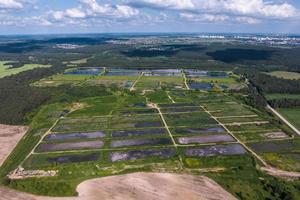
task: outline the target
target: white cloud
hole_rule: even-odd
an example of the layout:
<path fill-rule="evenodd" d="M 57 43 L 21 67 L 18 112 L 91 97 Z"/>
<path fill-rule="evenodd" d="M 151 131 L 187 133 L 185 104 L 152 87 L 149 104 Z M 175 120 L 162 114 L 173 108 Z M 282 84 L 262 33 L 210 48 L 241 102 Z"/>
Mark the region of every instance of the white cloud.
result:
<path fill-rule="evenodd" d="M 129 0 L 128 4 L 137 7 L 147 7 L 155 9 L 162 9 L 179 10 L 186 13 L 189 12 L 192 14 L 209 14 L 203 17 L 209 19 L 212 17 L 209 15 L 227 15 L 243 17 L 259 18 L 270 19 L 288 19 L 298 17 L 300 16 L 300 12 L 297 8 L 290 4 L 285 2 L 277 3 L 273 1 L 259 0 Z"/>
<path fill-rule="evenodd" d="M 225 15 L 215 14 L 204 14 L 186 13 L 180 13 L 180 17 L 186 20 L 194 22 L 198 22 L 207 23 L 216 22 L 237 23 L 235 22 L 246 24 L 257 24 L 261 22 L 260 20 L 250 17 L 238 17 Z"/>
<path fill-rule="evenodd" d="M 40 16 L 33 16 L 35 17 L 27 18 L 28 21 L 34 21 L 35 23 L 36 24 L 44 26 L 48 26 L 52 25 L 52 23 L 46 19 Z"/>
<path fill-rule="evenodd" d="M 188 10 L 195 9 L 195 6 L 192 0 L 133 0 L 128 3 L 134 6 L 141 7 L 164 8 L 163 9 L 185 10 Z"/>
<path fill-rule="evenodd" d="M 133 16 L 135 16 L 139 14 L 139 10 L 133 8 L 129 6 L 123 5 L 116 5 L 116 8 L 114 12 L 113 11 L 114 15 L 115 16 L 120 17 L 124 17 L 129 18 Z"/>
<path fill-rule="evenodd" d="M 219 15 L 205 14 L 201 14 L 185 13 L 181 13 L 180 15 L 181 17 L 190 21 L 199 22 L 223 22 L 229 20 L 229 16 L 225 15 Z"/>
<path fill-rule="evenodd" d="M 86 16 L 85 12 L 84 12 L 78 8 L 70 8 L 72 9 L 68 9 L 65 11 L 65 15 L 71 18 L 85 18 Z"/>
<path fill-rule="evenodd" d="M 121 5 L 101 4 L 99 3 L 95 0 L 81 0 L 81 1 L 86 9 L 87 14 L 91 16 L 101 17 L 106 17 L 125 18 L 129 18 L 135 16 L 139 14 L 139 10 L 127 5 Z"/>
<path fill-rule="evenodd" d="M 0 14 L 0 25 L 5 26 L 23 27 L 36 25 L 41 26 L 49 26 L 53 24 L 45 18 L 41 16 L 23 17 L 18 17 L 5 14 Z"/>
<path fill-rule="evenodd" d="M 19 2 L 15 0 L 0 0 L 0 9 L 19 9 L 23 8 L 23 7 L 22 3 Z"/>
<path fill-rule="evenodd" d="M 140 13 L 138 9 L 130 7 L 131 6 L 126 5 L 122 5 L 102 4 L 99 3 L 95 0 L 80 0 L 80 6 L 76 8 L 70 8 L 65 10 L 53 11 L 48 12 L 49 20 L 51 20 L 63 22 L 72 24 L 77 23 L 79 22 L 74 20 L 77 19 L 82 19 L 82 20 L 86 19 L 99 18 L 111 20 L 118 19 L 129 19 L 133 17 L 138 15 Z"/>
<path fill-rule="evenodd" d="M 257 24 L 261 23 L 261 20 L 255 18 L 249 17 L 237 17 L 236 16 L 235 21 L 242 23 L 249 24 Z"/>
<path fill-rule="evenodd" d="M 225 12 L 236 15 L 240 15 L 257 17 L 276 18 L 286 18 L 295 17 L 299 15 L 299 11 L 295 7 L 290 4 L 286 3 L 273 3 L 268 1 L 260 0 L 246 0 L 248 1 L 242 0 L 211 0 L 207 1 L 203 0 L 199 0 L 197 4 L 198 9 L 203 10 L 210 12 L 216 12 L 220 13 L 221 12 L 225 13 Z"/>

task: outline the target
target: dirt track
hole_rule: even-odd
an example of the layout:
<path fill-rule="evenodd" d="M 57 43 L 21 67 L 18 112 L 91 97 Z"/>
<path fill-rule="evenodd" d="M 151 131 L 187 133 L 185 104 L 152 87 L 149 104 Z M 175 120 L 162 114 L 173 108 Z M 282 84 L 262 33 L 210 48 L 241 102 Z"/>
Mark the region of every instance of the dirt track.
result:
<path fill-rule="evenodd" d="M 27 127 L 23 126 L 13 126 L 0 124 L 0 166 L 1 166 L 7 157 L 15 147 L 20 140 L 24 135 L 28 129 Z"/>
<path fill-rule="evenodd" d="M 220 199 L 225 200 L 232 200 L 236 198 L 226 191 L 216 183 L 210 179 L 204 176 L 182 175 L 163 173 L 135 173 L 131 174 L 94 179 L 86 181 L 80 184 L 77 189 L 79 197 L 56 198 L 46 197 L 39 197 L 14 191 L 6 188 L 0 188 L 0 193 L 3 194 L 0 199 L 11 200 L 100 200 L 124 200 L 122 199 L 131 200 L 210 200 L 216 200 Z"/>
<path fill-rule="evenodd" d="M 300 173 L 298 172 L 294 172 L 286 171 L 278 169 L 271 167 L 262 167 L 261 170 L 262 170 L 269 174 L 270 175 L 279 177 L 295 179 L 300 178 Z"/>

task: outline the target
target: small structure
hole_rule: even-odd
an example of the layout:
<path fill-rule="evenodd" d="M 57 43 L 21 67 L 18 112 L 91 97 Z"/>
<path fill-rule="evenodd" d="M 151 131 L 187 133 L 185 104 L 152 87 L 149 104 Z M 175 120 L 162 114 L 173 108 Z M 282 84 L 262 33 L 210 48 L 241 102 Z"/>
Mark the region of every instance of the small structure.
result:
<path fill-rule="evenodd" d="M 19 167 L 10 173 L 8 174 L 8 178 L 12 180 L 21 179 L 37 177 L 50 177 L 54 176 L 59 172 L 57 171 L 51 170 L 47 171 L 41 170 L 26 170 L 23 168 L 19 166 Z"/>

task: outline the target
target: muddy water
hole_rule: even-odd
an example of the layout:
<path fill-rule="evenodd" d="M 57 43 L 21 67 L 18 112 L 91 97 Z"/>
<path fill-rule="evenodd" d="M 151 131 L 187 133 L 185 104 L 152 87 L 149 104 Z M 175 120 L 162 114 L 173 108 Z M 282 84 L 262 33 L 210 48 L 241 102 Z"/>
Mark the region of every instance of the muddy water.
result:
<path fill-rule="evenodd" d="M 158 128 L 160 129 L 155 129 L 139 130 L 127 130 L 113 131 L 112 133 L 112 137 L 128 137 L 135 136 L 152 135 L 161 135 L 166 133 L 166 130 L 163 128 Z"/>
<path fill-rule="evenodd" d="M 175 133 L 180 134 L 188 133 L 189 134 L 206 133 L 224 133 L 226 132 L 225 129 L 220 126 L 216 126 L 218 127 L 202 128 L 177 128 L 175 129 Z"/>
<path fill-rule="evenodd" d="M 98 131 L 100 132 L 83 133 L 77 133 L 59 134 L 51 134 L 47 136 L 46 136 L 45 140 L 47 141 L 60 140 L 77 139 L 86 139 L 101 138 L 105 136 L 105 133 L 102 131 Z"/>
<path fill-rule="evenodd" d="M 58 151 L 69 150 L 88 149 L 95 149 L 100 148 L 104 145 L 103 141 L 99 141 L 92 141 L 78 142 L 60 143 L 44 143 L 39 146 L 38 149 L 39 152 Z"/>
<path fill-rule="evenodd" d="M 171 140 L 168 138 L 158 138 L 154 139 L 140 139 L 122 140 L 118 140 L 112 141 L 111 146 L 112 147 L 117 147 L 134 146 L 151 145 L 171 144 Z"/>
<path fill-rule="evenodd" d="M 90 153 L 92 154 L 88 154 L 80 155 L 81 154 L 75 155 L 66 155 L 54 157 L 49 158 L 46 160 L 50 163 L 57 163 L 62 164 L 67 163 L 84 162 L 92 161 L 96 161 L 100 159 L 100 154 L 98 153 Z"/>
<path fill-rule="evenodd" d="M 213 135 L 205 136 L 187 137 L 182 137 L 178 138 L 178 142 L 181 144 L 201 143 L 205 143 L 222 142 L 226 142 L 235 141 L 234 138 L 229 135 L 221 134 L 223 135 Z"/>
<path fill-rule="evenodd" d="M 207 156 L 226 155 L 234 155 L 245 154 L 246 152 L 246 151 L 242 145 L 238 144 L 230 144 L 228 145 L 218 145 L 201 148 L 194 148 L 186 150 L 185 153 L 186 156 L 195 156 L 200 157 Z"/>
<path fill-rule="evenodd" d="M 134 150 L 126 152 L 115 152 L 110 154 L 111 161 L 114 162 L 119 161 L 136 160 L 145 158 L 149 156 L 153 156 L 161 158 L 168 158 L 172 157 L 176 155 L 176 150 L 174 149 L 163 149 L 159 150 Z"/>

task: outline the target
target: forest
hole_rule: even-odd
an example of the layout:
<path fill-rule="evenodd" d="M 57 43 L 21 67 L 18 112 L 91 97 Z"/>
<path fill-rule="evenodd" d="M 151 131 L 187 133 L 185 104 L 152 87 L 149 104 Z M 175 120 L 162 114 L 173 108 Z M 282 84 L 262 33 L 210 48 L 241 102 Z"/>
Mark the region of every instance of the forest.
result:
<path fill-rule="evenodd" d="M 295 94 L 300 93 L 300 80 L 289 80 L 281 78 L 279 78 L 260 72 L 262 71 L 255 70 L 245 69 L 241 69 L 236 71 L 239 73 L 243 75 L 249 79 L 253 85 L 259 88 L 260 88 L 261 92 L 268 93 L 284 93 Z"/>

